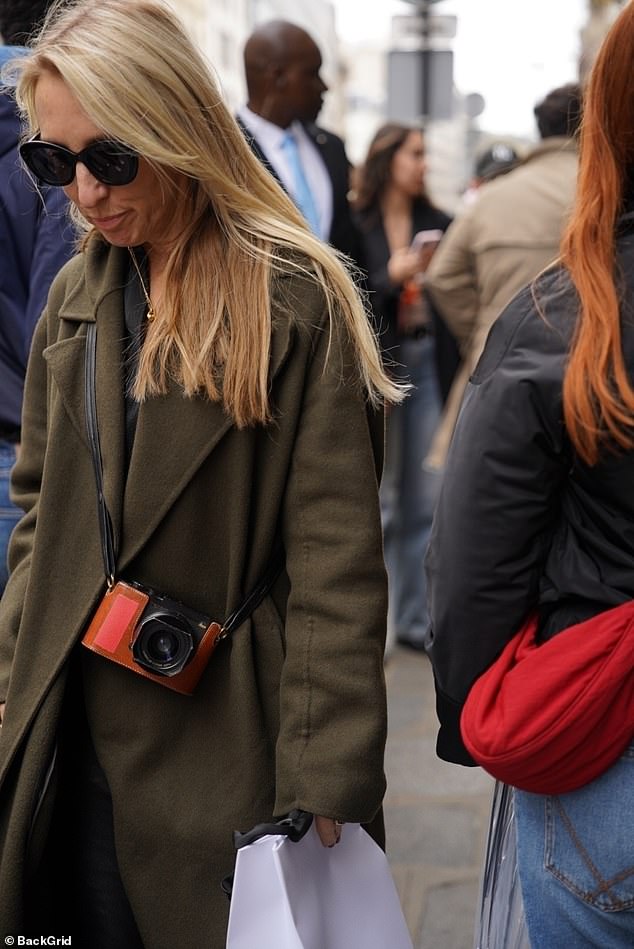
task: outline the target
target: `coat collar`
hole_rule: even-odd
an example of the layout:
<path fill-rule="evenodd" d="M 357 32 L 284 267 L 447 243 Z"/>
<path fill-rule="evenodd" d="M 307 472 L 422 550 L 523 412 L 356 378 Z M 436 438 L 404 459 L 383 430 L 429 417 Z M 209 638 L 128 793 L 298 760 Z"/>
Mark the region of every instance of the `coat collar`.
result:
<path fill-rule="evenodd" d="M 520 167 L 542 157 L 544 155 L 555 153 L 565 153 L 578 154 L 578 145 L 576 139 L 563 136 L 551 136 L 544 139 L 527 154 L 515 167 Z"/>
<path fill-rule="evenodd" d="M 112 520 L 118 549 L 118 569 L 122 571 L 143 546 L 196 472 L 234 423 L 221 406 L 202 397 L 186 398 L 177 385 L 171 384 L 165 395 L 149 399 L 140 406 L 132 454 L 126 480 L 124 468 L 125 444 L 125 408 L 123 390 L 123 350 L 124 346 L 123 289 L 128 273 L 126 250 L 107 246 L 95 241 L 85 251 L 85 263 L 75 283 L 71 283 L 59 311 L 60 319 L 81 324 L 97 321 L 97 406 L 106 499 Z M 79 325 L 76 333 L 49 347 L 45 354 L 67 412 L 89 451 L 84 415 L 85 326 Z M 292 340 L 292 321 L 283 310 L 283 276 L 273 286 L 272 301 L 274 328 L 271 347 L 271 380 L 285 362 Z"/>
<path fill-rule="evenodd" d="M 119 291 L 124 287 L 129 268 L 127 251 L 122 248 L 116 248 L 106 244 L 98 238 L 93 238 L 80 255 L 84 266 L 75 268 L 73 281 L 69 283 L 59 310 L 60 319 L 83 323 L 96 321 L 98 308 L 108 296 Z"/>

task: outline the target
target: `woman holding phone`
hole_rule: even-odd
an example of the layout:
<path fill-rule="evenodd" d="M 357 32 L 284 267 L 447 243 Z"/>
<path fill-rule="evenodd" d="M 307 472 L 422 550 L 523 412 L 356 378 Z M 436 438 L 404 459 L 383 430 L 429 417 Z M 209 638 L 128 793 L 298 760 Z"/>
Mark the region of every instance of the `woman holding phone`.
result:
<path fill-rule="evenodd" d="M 421 291 L 425 269 L 451 218 L 432 204 L 425 187 L 426 156 L 422 131 L 406 125 L 391 123 L 382 126 L 373 138 L 358 180 L 357 221 L 363 236 L 372 307 L 384 357 L 393 375 L 413 386 L 409 398 L 387 415 L 386 456 L 381 492 L 381 506 L 389 587 L 388 645 L 395 641 L 421 651 L 428 620 L 422 565 L 430 531 L 436 490 L 436 475 L 421 469 L 439 418 L 440 398 L 435 363 L 435 344 L 427 304 Z"/>

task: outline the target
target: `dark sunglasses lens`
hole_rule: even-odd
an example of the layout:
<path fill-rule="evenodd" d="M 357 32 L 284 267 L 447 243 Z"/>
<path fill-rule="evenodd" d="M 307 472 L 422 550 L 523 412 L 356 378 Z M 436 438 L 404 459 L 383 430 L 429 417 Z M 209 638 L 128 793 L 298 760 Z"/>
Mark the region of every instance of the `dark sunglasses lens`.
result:
<path fill-rule="evenodd" d="M 124 185 L 129 183 L 135 178 L 138 168 L 138 159 L 136 155 L 117 143 L 105 142 L 99 142 L 87 148 L 83 154 L 85 164 L 93 175 L 101 182 L 110 185 Z"/>
<path fill-rule="evenodd" d="M 22 145 L 20 149 L 21 156 L 27 166 L 37 179 L 49 185 L 60 186 L 68 185 L 73 179 L 75 172 L 75 162 L 73 156 L 61 148 L 37 142 L 29 142 Z"/>

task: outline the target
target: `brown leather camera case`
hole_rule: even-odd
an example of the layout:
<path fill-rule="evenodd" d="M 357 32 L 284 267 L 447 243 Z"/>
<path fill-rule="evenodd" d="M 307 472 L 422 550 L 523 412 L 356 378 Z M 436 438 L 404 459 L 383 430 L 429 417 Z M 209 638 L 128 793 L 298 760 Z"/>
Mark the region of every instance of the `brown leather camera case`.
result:
<path fill-rule="evenodd" d="M 135 673 L 181 694 L 191 695 L 204 671 L 222 633 L 221 624 L 212 622 L 205 632 L 192 659 L 180 673 L 170 677 L 153 674 L 136 663 L 132 651 L 135 630 L 142 613 L 149 601 L 149 596 L 142 591 L 120 580 L 105 593 L 82 639 L 82 644 L 88 649 L 129 669 Z"/>

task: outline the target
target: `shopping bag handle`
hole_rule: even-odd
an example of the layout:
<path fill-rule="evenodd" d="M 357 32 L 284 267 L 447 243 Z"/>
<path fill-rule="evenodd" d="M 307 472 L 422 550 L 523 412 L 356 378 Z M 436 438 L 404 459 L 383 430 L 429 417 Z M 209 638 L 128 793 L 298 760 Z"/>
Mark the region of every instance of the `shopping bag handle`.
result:
<path fill-rule="evenodd" d="M 308 831 L 313 821 L 313 814 L 300 810 L 293 810 L 285 817 L 276 822 L 262 823 L 254 826 L 251 830 L 244 832 L 234 831 L 233 835 L 234 847 L 236 851 L 249 845 L 265 836 L 273 835 L 286 836 L 293 842 L 297 842 L 303 838 Z M 221 882 L 221 887 L 227 898 L 231 899 L 233 884 L 233 873 L 224 878 Z"/>
<path fill-rule="evenodd" d="M 253 843 L 257 840 L 268 835 L 280 835 L 288 837 L 292 842 L 298 842 L 308 832 L 313 820 L 313 814 L 300 810 L 293 810 L 285 817 L 276 822 L 258 824 L 246 832 L 234 831 L 233 835 L 234 847 L 236 851 Z"/>

